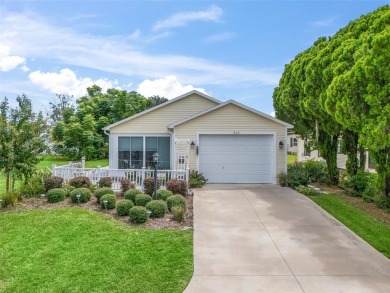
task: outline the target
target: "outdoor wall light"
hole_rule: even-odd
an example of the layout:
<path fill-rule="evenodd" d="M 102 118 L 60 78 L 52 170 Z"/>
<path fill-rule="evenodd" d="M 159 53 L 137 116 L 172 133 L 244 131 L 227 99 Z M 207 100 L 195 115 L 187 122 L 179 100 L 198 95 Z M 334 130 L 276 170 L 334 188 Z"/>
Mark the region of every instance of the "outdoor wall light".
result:
<path fill-rule="evenodd" d="M 284 147 L 284 142 L 281 140 L 279 143 L 279 149 L 283 149 Z"/>
<path fill-rule="evenodd" d="M 193 150 L 194 150 L 196 145 L 194 141 L 192 140 L 190 144 L 190 148 Z"/>

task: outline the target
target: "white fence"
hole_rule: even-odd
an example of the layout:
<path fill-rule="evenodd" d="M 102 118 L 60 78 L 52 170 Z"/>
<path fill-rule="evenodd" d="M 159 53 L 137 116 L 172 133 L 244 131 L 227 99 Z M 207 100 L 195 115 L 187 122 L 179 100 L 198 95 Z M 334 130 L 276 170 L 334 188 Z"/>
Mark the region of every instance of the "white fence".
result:
<path fill-rule="evenodd" d="M 145 178 L 152 177 L 154 178 L 154 170 L 146 169 L 120 169 L 92 168 L 82 168 L 70 166 L 60 166 L 52 165 L 52 175 L 62 177 L 66 181 L 79 176 L 85 176 L 89 178 L 93 184 L 97 184 L 102 177 L 110 177 L 112 181 L 112 188 L 115 190 L 119 190 L 121 186 L 120 179 L 128 179 L 135 184 L 137 188 L 143 189 L 143 182 Z M 160 181 L 162 187 L 165 187 L 167 181 L 174 179 L 178 179 L 188 181 L 189 175 L 189 169 L 185 170 L 157 170 L 157 177 Z"/>

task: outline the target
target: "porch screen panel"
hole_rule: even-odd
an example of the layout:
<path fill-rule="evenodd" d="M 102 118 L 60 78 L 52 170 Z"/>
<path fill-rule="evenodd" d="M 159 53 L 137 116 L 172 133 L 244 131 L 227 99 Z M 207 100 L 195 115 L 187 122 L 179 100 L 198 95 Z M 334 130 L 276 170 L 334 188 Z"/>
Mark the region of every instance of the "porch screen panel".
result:
<path fill-rule="evenodd" d="M 158 167 L 159 165 L 159 169 L 170 169 L 170 137 L 158 137 L 158 146 L 159 162 Z"/>
<path fill-rule="evenodd" d="M 128 167 L 130 163 L 130 137 L 119 137 L 118 142 L 118 168 L 123 169 L 128 168 Z"/>
<path fill-rule="evenodd" d="M 143 166 L 143 137 L 131 137 L 131 163 L 130 168 L 141 169 Z"/>
<path fill-rule="evenodd" d="M 148 168 L 152 168 L 154 167 L 153 162 L 153 154 L 158 152 L 157 145 L 157 137 L 146 137 L 146 148 L 145 146 L 146 152 L 145 156 L 146 162 L 146 167 Z"/>

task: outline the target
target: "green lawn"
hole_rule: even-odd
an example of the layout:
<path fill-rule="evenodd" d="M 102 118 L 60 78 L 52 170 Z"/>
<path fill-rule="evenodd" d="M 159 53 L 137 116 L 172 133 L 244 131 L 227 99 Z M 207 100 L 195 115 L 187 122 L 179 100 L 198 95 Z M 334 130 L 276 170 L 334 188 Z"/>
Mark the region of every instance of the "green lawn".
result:
<path fill-rule="evenodd" d="M 309 197 L 325 210 L 353 231 L 371 245 L 386 256 L 390 258 L 390 226 L 380 222 L 373 218 L 371 216 L 357 208 L 352 206 L 341 199 L 334 195 L 321 195 Z"/>
<path fill-rule="evenodd" d="M 192 230 L 181 231 L 165 229 L 155 230 L 128 226 L 103 214 L 79 208 L 59 208 L 12 212 L 0 212 L 0 292 L 99 292 L 182 292 L 191 278 L 193 269 Z"/>
<path fill-rule="evenodd" d="M 288 164 L 292 164 L 296 161 L 297 157 L 297 156 L 292 154 L 288 154 Z"/>

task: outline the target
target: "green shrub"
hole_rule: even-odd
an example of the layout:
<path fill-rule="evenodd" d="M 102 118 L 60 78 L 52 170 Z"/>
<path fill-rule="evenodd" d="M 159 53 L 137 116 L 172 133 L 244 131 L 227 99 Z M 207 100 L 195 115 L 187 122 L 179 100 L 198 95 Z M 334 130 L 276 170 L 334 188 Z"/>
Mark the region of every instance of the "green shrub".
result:
<path fill-rule="evenodd" d="M 143 183 L 144 185 L 144 193 L 146 194 L 153 195 L 154 191 L 154 178 L 152 177 L 147 177 L 149 178 L 145 178 Z M 159 179 L 157 179 L 157 190 L 159 189 L 161 184 Z"/>
<path fill-rule="evenodd" d="M 46 192 L 52 189 L 59 188 L 61 188 L 64 180 L 63 179 L 62 177 L 56 176 L 50 176 L 44 179 L 44 187 Z"/>
<path fill-rule="evenodd" d="M 294 188 L 301 185 L 307 185 L 309 181 L 309 174 L 307 170 L 303 167 L 302 163 L 300 163 L 296 162 L 296 163 L 288 165 L 288 169 L 287 178 L 288 185 Z"/>
<path fill-rule="evenodd" d="M 203 175 L 203 174 L 195 170 L 191 170 L 189 174 L 189 187 L 192 188 L 200 188 L 206 184 L 207 180 Z"/>
<path fill-rule="evenodd" d="M 73 190 L 70 195 L 71 201 L 74 203 L 78 203 L 80 200 L 80 203 L 84 203 L 89 201 L 91 198 L 91 191 L 87 188 L 77 188 Z M 80 199 L 78 201 L 77 197 L 77 193 L 78 194 L 80 195 Z"/>
<path fill-rule="evenodd" d="M 307 196 L 317 196 L 321 194 L 320 192 L 309 187 L 305 186 L 301 186 L 303 185 L 296 187 L 295 189 L 299 192 Z"/>
<path fill-rule="evenodd" d="M 278 183 L 279 181 L 280 186 L 285 187 L 287 184 L 287 173 L 285 172 L 280 172 L 277 177 L 278 179 Z"/>
<path fill-rule="evenodd" d="M 171 191 L 163 189 L 159 189 L 157 192 L 157 195 L 158 199 L 166 201 L 168 197 L 173 195 L 173 193 Z"/>
<path fill-rule="evenodd" d="M 373 188 L 374 184 L 374 179 L 372 175 L 370 173 L 362 171 L 358 171 L 355 175 L 351 177 L 348 183 L 347 182 L 348 187 L 352 188 L 356 193 L 356 195 L 358 195 L 362 196 L 366 189 L 371 188 Z"/>
<path fill-rule="evenodd" d="M 152 200 L 152 198 L 151 196 L 147 194 L 144 194 L 140 193 L 142 194 L 137 194 L 135 197 L 135 205 L 138 206 L 146 206 L 146 204 Z"/>
<path fill-rule="evenodd" d="M 71 193 L 75 188 L 68 183 L 67 183 L 63 185 L 63 189 L 64 189 L 66 193 L 66 197 L 69 197 Z"/>
<path fill-rule="evenodd" d="M 48 171 L 42 170 L 37 170 L 32 173 L 31 177 L 27 179 L 27 181 L 22 184 L 18 189 L 20 196 L 28 198 L 32 197 L 37 196 L 46 192 L 44 185 L 44 181 L 49 175 Z"/>
<path fill-rule="evenodd" d="M 116 207 L 116 198 L 114 194 L 104 194 L 100 199 L 100 204 L 102 208 L 113 209 Z M 104 205 L 104 202 L 107 201 L 107 206 Z"/>
<path fill-rule="evenodd" d="M 66 191 L 64 189 L 60 188 L 53 188 L 55 189 L 50 189 L 47 193 L 47 199 L 49 203 L 54 203 L 59 202 L 64 200 L 66 195 Z"/>
<path fill-rule="evenodd" d="M 174 179 L 172 179 L 168 181 L 166 185 L 166 189 L 170 191 L 174 194 L 180 194 L 184 196 L 188 195 L 187 194 L 187 185 L 186 181 L 182 180 Z"/>
<path fill-rule="evenodd" d="M 315 159 L 311 159 L 306 161 L 302 163 L 303 166 L 307 171 L 309 175 L 309 182 L 313 182 L 326 183 L 326 184 L 330 183 L 330 182 L 327 169 L 326 162 L 314 160 Z"/>
<path fill-rule="evenodd" d="M 100 203 L 100 200 L 103 195 L 110 194 L 115 194 L 113 190 L 111 188 L 105 187 L 104 188 L 100 188 L 95 191 L 95 197 L 97 198 L 97 202 Z"/>
<path fill-rule="evenodd" d="M 131 208 L 134 207 L 134 203 L 130 200 L 122 200 L 117 203 L 117 208 L 116 206 L 117 214 L 120 216 L 128 216 Z"/>
<path fill-rule="evenodd" d="M 125 199 L 128 199 L 133 201 L 134 204 L 135 202 L 135 196 L 138 194 L 142 194 L 142 191 L 138 189 L 131 189 L 127 191 L 126 191 L 124 195 Z"/>
<path fill-rule="evenodd" d="M 17 191 L 11 191 L 7 193 L 6 193 L 0 198 L 2 201 L 1 206 L 2 208 L 6 208 L 6 207 L 15 205 L 21 198 L 20 193 Z"/>
<path fill-rule="evenodd" d="M 126 191 L 130 190 L 131 188 L 135 188 L 135 184 L 130 181 L 129 179 L 123 178 L 120 180 L 121 186 L 121 191 L 123 195 L 124 195 Z"/>
<path fill-rule="evenodd" d="M 377 195 L 374 200 L 376 205 L 378 205 L 376 206 L 383 209 L 387 208 L 390 208 L 390 198 L 387 198 L 383 196 L 379 195 Z"/>
<path fill-rule="evenodd" d="M 184 221 L 185 213 L 185 208 L 181 206 L 174 206 L 172 209 L 173 219 L 177 221 L 178 222 L 182 222 Z"/>
<path fill-rule="evenodd" d="M 147 220 L 148 219 L 147 210 L 145 207 L 141 206 L 135 206 L 129 210 L 129 218 L 130 222 L 135 223 L 145 223 Z"/>
<path fill-rule="evenodd" d="M 100 178 L 98 185 L 100 189 L 101 188 L 106 187 L 111 188 L 112 186 L 112 181 L 111 177 L 104 177 Z"/>
<path fill-rule="evenodd" d="M 70 180 L 69 183 L 70 185 L 76 188 L 90 188 L 92 184 L 89 178 L 85 176 L 78 176 L 80 177 L 76 177 Z"/>
<path fill-rule="evenodd" d="M 173 195 L 169 197 L 168 196 L 167 203 L 169 212 L 170 211 L 172 211 L 172 208 L 176 206 L 182 206 L 185 210 L 186 206 L 186 200 L 182 195 L 178 194 L 174 195 Z"/>
<path fill-rule="evenodd" d="M 159 218 L 164 217 L 164 216 L 167 211 L 167 203 L 163 200 L 152 200 L 146 204 L 146 209 L 151 211 L 151 217 L 157 217 Z"/>

